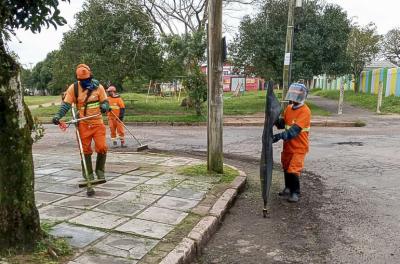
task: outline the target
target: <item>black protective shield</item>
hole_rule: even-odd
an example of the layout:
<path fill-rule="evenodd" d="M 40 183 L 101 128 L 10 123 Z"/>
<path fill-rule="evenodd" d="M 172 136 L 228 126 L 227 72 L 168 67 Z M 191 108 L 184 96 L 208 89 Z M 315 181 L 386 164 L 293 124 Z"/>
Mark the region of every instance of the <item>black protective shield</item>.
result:
<path fill-rule="evenodd" d="M 260 165 L 260 176 L 262 192 L 262 196 L 264 201 L 264 206 L 266 206 L 268 201 L 269 194 L 272 180 L 273 160 L 273 149 L 272 147 L 273 129 L 274 124 L 278 119 L 282 109 L 280 104 L 273 91 L 273 82 L 269 81 L 267 87 L 265 117 L 264 128 L 262 138 L 262 151 Z"/>

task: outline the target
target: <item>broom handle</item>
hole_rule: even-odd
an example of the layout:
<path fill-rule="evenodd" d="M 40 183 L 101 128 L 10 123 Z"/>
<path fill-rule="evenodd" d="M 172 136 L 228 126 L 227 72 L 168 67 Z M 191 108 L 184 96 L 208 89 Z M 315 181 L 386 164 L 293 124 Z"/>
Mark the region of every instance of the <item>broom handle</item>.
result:
<path fill-rule="evenodd" d="M 120 119 L 120 118 L 115 115 L 112 111 L 110 111 L 112 114 L 124 127 L 132 136 L 139 144 L 141 146 L 143 145 L 133 134 Z"/>

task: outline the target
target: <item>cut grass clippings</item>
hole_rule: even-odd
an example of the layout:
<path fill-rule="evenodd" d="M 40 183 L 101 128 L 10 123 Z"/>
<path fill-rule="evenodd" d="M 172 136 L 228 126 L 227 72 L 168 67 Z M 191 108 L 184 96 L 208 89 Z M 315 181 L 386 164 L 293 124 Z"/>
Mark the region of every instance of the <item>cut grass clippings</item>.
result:
<path fill-rule="evenodd" d="M 147 94 L 127 93 L 121 95 L 125 100 L 126 108 L 126 112 L 124 121 L 133 122 L 178 122 L 187 123 L 206 122 L 206 101 L 203 105 L 203 116 L 196 116 L 194 109 L 184 107 L 180 107 L 182 96 L 178 102 L 177 97 L 166 97 L 164 98 L 152 96 L 147 97 Z M 235 96 L 231 93 L 224 93 L 224 115 L 229 116 L 235 116 L 250 115 L 258 113 L 263 113 L 265 110 L 265 101 L 266 91 L 255 91 L 253 92 L 246 92 L 240 96 Z M 57 113 L 59 106 L 50 106 L 31 110 L 33 116 L 37 116 L 41 122 L 50 122 L 55 113 Z M 308 103 L 313 115 L 319 115 L 326 116 L 330 113 L 312 104 Z M 281 91 L 275 91 L 279 99 Z M 131 102 L 130 100 L 136 100 Z"/>
<path fill-rule="evenodd" d="M 229 183 L 233 181 L 239 174 L 240 173 L 236 170 L 228 166 L 224 165 L 223 170 L 224 170 L 223 174 L 213 173 L 215 172 L 209 173 L 207 170 L 207 165 L 205 164 L 201 164 L 199 165 L 188 166 L 178 169 L 178 173 L 189 176 L 194 176 L 192 177 L 199 176 L 217 177 L 219 178 L 221 183 Z"/>
<path fill-rule="evenodd" d="M 43 223 L 41 225 L 44 235 L 42 240 L 38 241 L 35 248 L 32 252 L 18 253 L 14 253 L 10 252 L 7 256 L 3 256 L 3 259 L 0 258 L 0 260 L 4 260 L 8 263 L 12 264 L 17 263 L 47 264 L 53 264 L 66 263 L 73 252 L 72 248 L 64 238 L 56 238 L 48 234 L 54 224 Z"/>
<path fill-rule="evenodd" d="M 345 91 L 344 96 L 344 101 L 354 106 L 361 107 L 375 112 L 377 107 L 378 96 L 373 94 L 357 93 L 353 91 Z M 388 97 L 383 97 L 382 102 L 381 113 L 400 113 L 400 97 L 390 96 Z M 339 96 L 340 94 L 339 90 L 326 90 L 316 89 L 311 91 L 313 95 L 315 95 L 335 100 L 339 100 Z"/>

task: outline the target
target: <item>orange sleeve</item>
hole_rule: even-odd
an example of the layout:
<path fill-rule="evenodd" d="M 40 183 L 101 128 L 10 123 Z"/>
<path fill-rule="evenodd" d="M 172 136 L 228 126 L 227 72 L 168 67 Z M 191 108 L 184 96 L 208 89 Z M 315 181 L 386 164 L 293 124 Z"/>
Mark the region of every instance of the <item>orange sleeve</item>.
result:
<path fill-rule="evenodd" d="M 120 108 L 125 108 L 125 105 L 123 100 L 121 96 L 119 99 L 119 102 L 118 103 Z"/>
<path fill-rule="evenodd" d="M 69 86 L 66 92 L 66 94 L 64 100 L 65 103 L 73 104 L 75 102 L 74 85 L 75 84 L 73 84 Z"/>
<path fill-rule="evenodd" d="M 100 103 L 101 103 L 106 100 L 107 100 L 107 95 L 103 86 L 101 85 L 99 85 L 99 99 Z"/>
<path fill-rule="evenodd" d="M 303 110 L 302 111 L 298 117 L 297 116 L 295 124 L 302 128 L 306 128 L 310 127 L 311 121 L 311 112 L 309 108 L 303 106 L 301 110 Z"/>

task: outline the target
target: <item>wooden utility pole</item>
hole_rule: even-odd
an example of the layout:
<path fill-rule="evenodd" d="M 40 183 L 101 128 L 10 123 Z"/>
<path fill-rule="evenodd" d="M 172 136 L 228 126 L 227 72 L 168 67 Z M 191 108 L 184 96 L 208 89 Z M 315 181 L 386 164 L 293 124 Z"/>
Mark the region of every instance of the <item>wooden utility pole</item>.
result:
<path fill-rule="evenodd" d="M 291 80 L 291 68 L 293 53 L 293 49 L 294 27 L 294 11 L 296 0 L 289 0 L 288 19 L 287 30 L 284 61 L 283 76 L 283 91 L 282 96 L 283 100 L 285 99 Z M 287 102 L 283 104 L 283 110 L 287 106 Z"/>
<path fill-rule="evenodd" d="M 212 172 L 223 173 L 223 84 L 222 71 L 223 73 L 222 56 L 222 0 L 209 0 L 208 15 L 209 19 L 208 26 L 208 68 L 208 115 L 207 138 L 207 150 L 208 158 L 207 163 L 208 171 Z"/>

